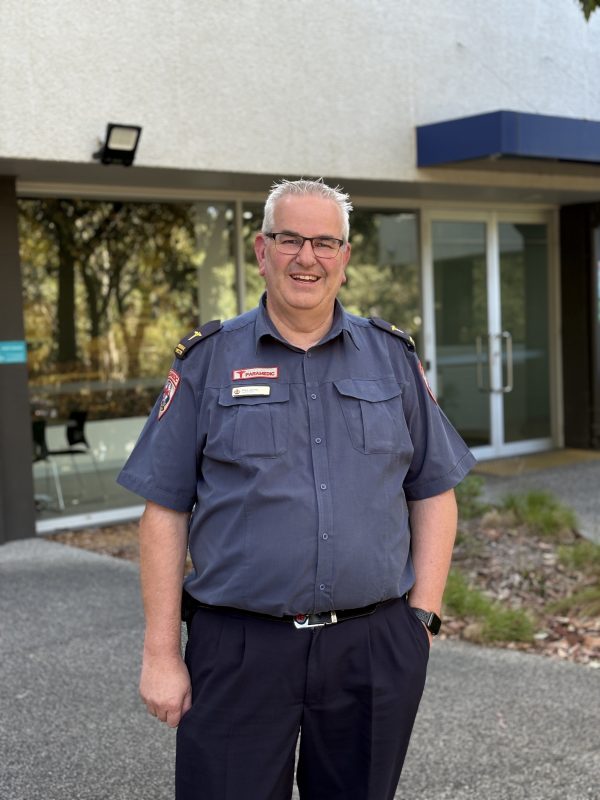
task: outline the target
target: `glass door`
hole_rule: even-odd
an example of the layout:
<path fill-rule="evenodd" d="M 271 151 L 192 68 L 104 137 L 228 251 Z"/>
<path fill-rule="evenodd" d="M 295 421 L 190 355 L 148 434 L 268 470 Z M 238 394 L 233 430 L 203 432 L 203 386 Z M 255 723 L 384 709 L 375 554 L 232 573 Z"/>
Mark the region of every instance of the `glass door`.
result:
<path fill-rule="evenodd" d="M 427 360 L 440 404 L 468 444 L 482 458 L 514 454 L 551 446 L 548 249 L 546 224 L 499 219 L 495 214 L 483 214 L 476 218 L 432 218 L 430 228 L 430 291 L 433 308 L 433 323 L 430 327 L 430 356 Z"/>
<path fill-rule="evenodd" d="M 545 225 L 508 223 L 501 222 L 499 226 L 499 258 L 500 284 L 502 359 L 504 371 L 502 388 L 504 417 L 504 439 L 506 443 L 550 437 L 550 383 L 549 379 L 547 238 Z"/>
<path fill-rule="evenodd" d="M 438 401 L 470 447 L 491 444 L 491 409 L 486 384 L 488 369 L 486 336 L 488 329 L 488 287 L 486 245 L 486 226 L 484 222 L 450 221 L 439 220 L 432 223 L 435 337 L 436 391 Z"/>

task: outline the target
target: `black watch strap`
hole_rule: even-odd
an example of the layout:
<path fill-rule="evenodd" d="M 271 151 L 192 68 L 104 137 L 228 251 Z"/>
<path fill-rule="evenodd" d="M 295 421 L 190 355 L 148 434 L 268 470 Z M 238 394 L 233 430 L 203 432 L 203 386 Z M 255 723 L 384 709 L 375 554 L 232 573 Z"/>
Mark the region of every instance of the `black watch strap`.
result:
<path fill-rule="evenodd" d="M 433 612 L 428 611 L 412 606 L 411 607 L 415 614 L 424 624 L 434 637 L 439 633 L 441 626 L 441 620 L 439 616 Z"/>

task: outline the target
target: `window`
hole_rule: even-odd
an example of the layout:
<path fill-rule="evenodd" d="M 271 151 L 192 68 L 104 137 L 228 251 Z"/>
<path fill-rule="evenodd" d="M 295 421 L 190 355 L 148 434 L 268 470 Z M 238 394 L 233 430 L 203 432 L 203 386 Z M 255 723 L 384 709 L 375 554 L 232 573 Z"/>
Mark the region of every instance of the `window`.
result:
<path fill-rule="evenodd" d="M 233 208 L 226 204 L 211 203 L 179 204 L 49 200 L 20 200 L 20 234 L 24 292 L 24 307 L 32 405 L 38 413 L 65 418 L 73 408 L 85 408 L 91 420 L 147 415 L 154 402 L 172 358 L 173 347 L 188 330 L 215 317 L 230 317 L 236 313 L 235 268 L 232 250 Z"/>
<path fill-rule="evenodd" d="M 352 212 L 350 221 L 352 252 L 347 271 L 347 283 L 343 286 L 339 296 L 348 311 L 368 317 L 380 317 L 409 332 L 419 342 L 422 324 L 421 311 L 421 296 L 417 216 L 413 213 L 359 209 Z"/>
<path fill-rule="evenodd" d="M 141 501 L 115 484 L 114 478 L 125 461 L 165 381 L 176 343 L 190 330 L 211 319 L 231 317 L 237 312 L 233 243 L 234 212 L 233 205 L 209 202 L 189 204 L 102 202 L 70 199 L 19 200 L 20 239 L 32 422 L 32 432 L 43 436 L 50 450 L 65 450 L 73 414 L 84 421 L 93 459 L 71 458 L 69 452 L 51 456 L 51 465 L 44 458 L 34 464 L 35 501 L 40 524 L 74 510 L 87 513 L 133 507 Z"/>

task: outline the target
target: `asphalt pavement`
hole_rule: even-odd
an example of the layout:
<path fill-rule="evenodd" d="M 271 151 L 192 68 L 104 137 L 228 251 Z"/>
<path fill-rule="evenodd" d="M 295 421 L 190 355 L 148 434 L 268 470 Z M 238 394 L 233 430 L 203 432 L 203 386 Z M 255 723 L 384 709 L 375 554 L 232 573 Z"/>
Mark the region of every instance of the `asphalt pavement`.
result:
<path fill-rule="evenodd" d="M 0 545 L 0 800 L 170 800 L 173 796 L 174 732 L 147 715 L 136 692 L 143 625 L 136 564 L 41 539 L 29 539 Z M 401 800 L 598 800 L 600 796 L 600 669 L 552 661 L 540 656 L 439 640 L 433 646 L 427 685 L 396 799 Z"/>

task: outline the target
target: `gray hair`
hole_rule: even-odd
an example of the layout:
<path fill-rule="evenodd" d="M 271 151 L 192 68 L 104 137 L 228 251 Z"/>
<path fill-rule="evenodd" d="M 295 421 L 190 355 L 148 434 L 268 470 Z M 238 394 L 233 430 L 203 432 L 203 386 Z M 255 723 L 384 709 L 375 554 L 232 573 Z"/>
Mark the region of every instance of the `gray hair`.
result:
<path fill-rule="evenodd" d="M 284 179 L 273 184 L 265 204 L 262 228 L 262 233 L 269 233 L 273 231 L 275 206 L 283 196 L 305 196 L 310 195 L 320 197 L 335 202 L 340 211 L 342 226 L 342 238 L 346 244 L 349 237 L 349 214 L 353 208 L 348 194 L 343 192 L 340 186 L 333 188 L 324 183 L 323 177 L 316 180 L 301 179 L 294 181 Z"/>

